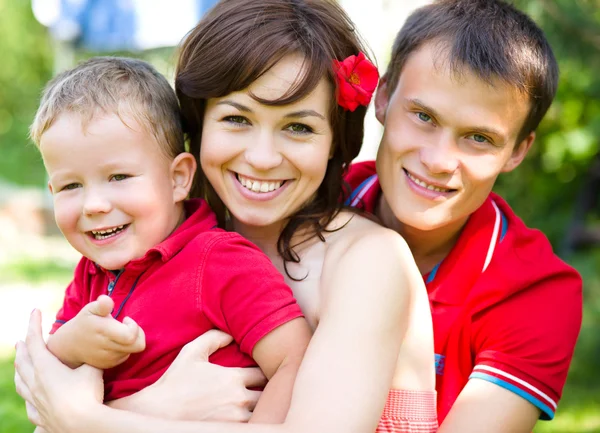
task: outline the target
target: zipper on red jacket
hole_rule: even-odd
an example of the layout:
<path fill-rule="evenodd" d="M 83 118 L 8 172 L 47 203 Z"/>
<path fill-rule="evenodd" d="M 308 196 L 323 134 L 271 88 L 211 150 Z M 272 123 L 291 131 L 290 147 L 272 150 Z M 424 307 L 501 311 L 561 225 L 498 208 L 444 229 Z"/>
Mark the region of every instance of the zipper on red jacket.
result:
<path fill-rule="evenodd" d="M 107 289 L 107 293 L 109 297 L 111 296 L 117 282 L 119 278 L 122 274 L 124 271 L 125 270 L 121 270 L 116 274 L 116 278 L 115 279 L 110 281 Z M 111 270 L 110 272 L 114 274 Z"/>

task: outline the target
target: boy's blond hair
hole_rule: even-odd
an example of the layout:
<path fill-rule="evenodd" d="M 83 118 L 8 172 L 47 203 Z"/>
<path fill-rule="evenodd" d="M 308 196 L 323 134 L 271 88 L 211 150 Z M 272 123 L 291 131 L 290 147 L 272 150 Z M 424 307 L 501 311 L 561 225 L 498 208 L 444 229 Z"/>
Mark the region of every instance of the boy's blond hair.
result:
<path fill-rule="evenodd" d="M 39 147 L 41 137 L 52 125 L 62 113 L 75 113 L 81 116 L 83 130 L 97 114 L 117 114 L 127 126 L 125 117 L 131 116 L 143 127 L 146 132 L 154 136 L 164 152 L 172 158 L 185 150 L 180 111 L 176 95 L 166 79 L 146 62 L 137 59 L 114 57 L 94 57 L 69 70 L 59 74 L 47 84 L 43 92 L 40 104 L 30 129 L 30 135 L 35 144 Z"/>

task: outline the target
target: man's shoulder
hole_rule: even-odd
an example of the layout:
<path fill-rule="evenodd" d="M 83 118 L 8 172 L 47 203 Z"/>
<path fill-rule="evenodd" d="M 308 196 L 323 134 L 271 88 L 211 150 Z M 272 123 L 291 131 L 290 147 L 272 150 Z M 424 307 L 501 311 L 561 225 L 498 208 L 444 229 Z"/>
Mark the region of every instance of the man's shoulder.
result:
<path fill-rule="evenodd" d="M 566 298 L 572 298 L 573 294 L 580 297 L 582 285 L 582 281 L 578 272 L 555 254 L 548 238 L 539 230 L 528 227 L 514 212 L 506 202 L 499 196 L 493 193 L 492 198 L 506 218 L 507 224 L 506 234 L 499 244 L 490 263 L 487 274 L 481 281 L 489 285 L 492 279 L 496 281 L 492 284 L 505 292 L 507 296 L 526 290 L 534 290 L 544 297 L 552 297 L 557 301 Z M 552 302 L 552 298 L 546 300 Z"/>

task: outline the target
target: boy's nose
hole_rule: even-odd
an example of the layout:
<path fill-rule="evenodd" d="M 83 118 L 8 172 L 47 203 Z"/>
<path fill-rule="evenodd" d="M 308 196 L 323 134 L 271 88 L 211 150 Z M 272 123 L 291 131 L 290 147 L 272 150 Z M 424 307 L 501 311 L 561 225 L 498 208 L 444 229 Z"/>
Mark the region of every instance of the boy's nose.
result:
<path fill-rule="evenodd" d="M 101 213 L 107 213 L 111 210 L 112 206 L 110 201 L 104 195 L 97 192 L 91 191 L 86 192 L 82 209 L 82 214 L 87 215 L 91 215 Z"/>

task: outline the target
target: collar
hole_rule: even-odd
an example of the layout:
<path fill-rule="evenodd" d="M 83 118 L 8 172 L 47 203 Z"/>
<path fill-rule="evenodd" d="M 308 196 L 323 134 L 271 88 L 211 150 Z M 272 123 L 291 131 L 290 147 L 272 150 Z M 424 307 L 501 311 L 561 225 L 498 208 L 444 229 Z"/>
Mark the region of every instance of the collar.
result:
<path fill-rule="evenodd" d="M 163 262 L 167 262 L 195 237 L 199 234 L 217 227 L 217 222 L 216 217 L 206 202 L 201 199 L 192 199 L 184 202 L 184 210 L 186 218 L 180 226 L 164 240 L 159 244 L 149 249 L 143 257 L 131 261 L 125 265 L 125 270 L 137 272 L 143 271 L 149 268 L 151 264 L 159 260 Z M 87 271 L 91 274 L 96 274 L 98 270 L 103 271 L 109 275 L 113 275 L 111 271 L 102 268 L 91 261 Z"/>
<path fill-rule="evenodd" d="M 502 214 L 490 194 L 482 206 L 470 216 L 450 254 L 440 263 L 436 271 L 435 278 L 426 284 L 431 301 L 452 305 L 459 305 L 463 303 L 475 283 L 480 276 L 488 267 L 501 237 L 502 225 Z"/>

